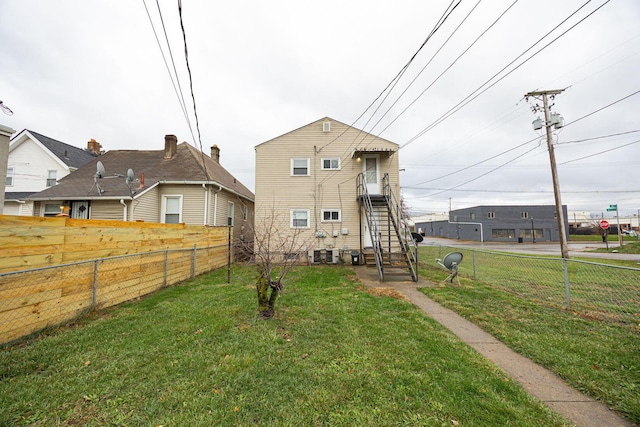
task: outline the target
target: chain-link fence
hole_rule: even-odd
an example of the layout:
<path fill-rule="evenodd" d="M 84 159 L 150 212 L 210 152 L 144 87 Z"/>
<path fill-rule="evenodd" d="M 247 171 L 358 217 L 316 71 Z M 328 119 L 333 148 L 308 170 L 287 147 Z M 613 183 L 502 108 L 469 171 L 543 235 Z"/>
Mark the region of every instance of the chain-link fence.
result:
<path fill-rule="evenodd" d="M 0 274 L 0 343 L 6 343 L 52 325 L 56 325 L 74 318 L 86 311 L 107 307 L 138 298 L 164 287 L 172 285 L 228 264 L 230 260 L 230 246 L 226 244 L 203 248 L 167 250 L 120 256 Z"/>
<path fill-rule="evenodd" d="M 435 259 L 442 259 L 448 252 L 461 252 L 464 257 L 458 269 L 460 276 L 472 278 L 513 294 L 548 305 L 571 310 L 584 317 L 624 324 L 638 325 L 640 321 L 640 269 L 569 259 L 520 255 L 474 249 L 468 249 L 439 246 L 421 246 L 422 263 L 431 263 L 437 267 Z"/>

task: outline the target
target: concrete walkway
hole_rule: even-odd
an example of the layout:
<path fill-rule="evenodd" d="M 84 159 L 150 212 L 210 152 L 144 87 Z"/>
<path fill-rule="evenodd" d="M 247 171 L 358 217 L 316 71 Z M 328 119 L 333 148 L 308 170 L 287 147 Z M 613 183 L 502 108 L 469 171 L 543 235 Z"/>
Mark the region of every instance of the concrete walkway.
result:
<path fill-rule="evenodd" d="M 605 405 L 575 390 L 555 374 L 518 354 L 474 324 L 450 310 L 439 305 L 417 289 L 421 287 L 433 286 L 435 284 L 421 280 L 417 283 L 410 281 L 388 281 L 381 283 L 378 279 L 376 269 L 363 266 L 353 268 L 360 280 L 366 287 L 377 287 L 392 288 L 402 293 L 416 306 L 451 331 L 463 341 L 506 372 L 510 377 L 521 384 L 526 391 L 541 401 L 551 409 L 565 417 L 579 427 L 635 427 L 633 423 L 624 419 Z"/>

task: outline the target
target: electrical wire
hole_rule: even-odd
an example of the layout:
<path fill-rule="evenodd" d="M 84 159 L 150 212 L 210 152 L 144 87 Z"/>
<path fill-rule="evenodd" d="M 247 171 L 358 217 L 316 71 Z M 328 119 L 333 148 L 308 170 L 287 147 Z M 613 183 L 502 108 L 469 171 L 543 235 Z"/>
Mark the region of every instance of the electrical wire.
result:
<path fill-rule="evenodd" d="M 198 142 L 202 159 L 202 165 L 205 175 L 207 181 L 211 180 L 210 179 L 205 160 L 201 138 L 201 134 L 200 130 L 195 97 L 193 86 L 193 82 L 191 69 L 189 63 L 187 42 L 185 29 L 183 21 L 182 8 L 182 1 L 178 0 L 178 9 L 181 29 L 183 37 L 184 44 L 184 48 L 185 60 L 189 78 L 190 88 L 196 125 L 198 136 Z M 193 130 L 192 135 L 193 137 Z"/>
<path fill-rule="evenodd" d="M 620 146 L 605 150 L 586 156 L 570 160 L 560 163 L 557 164 L 559 165 L 563 165 L 574 162 L 586 159 L 600 155 L 609 152 L 613 151 L 632 145 L 636 144 L 640 142 L 640 138 L 639 140 L 634 141 Z"/>
<path fill-rule="evenodd" d="M 444 121 L 482 94 L 494 86 L 523 65 L 584 21 L 612 0 L 608 0 L 604 3 L 577 22 L 530 56 L 511 70 L 487 87 L 483 89 L 482 88 L 488 84 L 501 73 L 532 49 L 549 35 L 577 13 L 588 4 L 592 0 L 589 0 L 562 21 L 508 64 L 486 81 L 469 95 L 417 134 L 399 147 L 402 149 L 421 137 L 436 126 Z"/>

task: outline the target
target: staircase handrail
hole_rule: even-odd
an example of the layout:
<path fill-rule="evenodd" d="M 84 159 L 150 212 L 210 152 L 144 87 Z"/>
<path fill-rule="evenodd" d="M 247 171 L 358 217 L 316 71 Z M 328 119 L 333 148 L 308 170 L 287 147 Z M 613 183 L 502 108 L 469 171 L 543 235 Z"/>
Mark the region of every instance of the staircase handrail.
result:
<path fill-rule="evenodd" d="M 364 173 L 358 174 L 356 179 L 357 195 L 362 202 L 364 207 L 365 215 L 372 243 L 375 260 L 380 280 L 384 280 L 384 276 L 382 254 L 382 245 L 381 236 L 379 231 L 377 222 L 372 220 L 373 212 L 373 206 L 366 186 Z"/>

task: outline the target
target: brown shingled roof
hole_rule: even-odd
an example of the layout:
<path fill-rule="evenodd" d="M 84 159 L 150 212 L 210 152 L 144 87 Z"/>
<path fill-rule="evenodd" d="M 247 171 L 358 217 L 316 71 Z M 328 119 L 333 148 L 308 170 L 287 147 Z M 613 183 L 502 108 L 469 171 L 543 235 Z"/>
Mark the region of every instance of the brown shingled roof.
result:
<path fill-rule="evenodd" d="M 252 201 L 255 195 L 218 163 L 184 141 L 177 146 L 177 152 L 172 158 L 166 159 L 163 150 L 118 150 L 110 151 L 91 161 L 72 173 L 61 179 L 58 184 L 31 196 L 30 200 L 70 199 L 115 198 L 130 197 L 131 193 L 125 182 L 127 171 L 130 167 L 134 172 L 136 180 L 130 186 L 139 194 L 159 183 L 166 182 L 193 184 L 209 183 L 218 184 Z M 106 172 L 105 177 L 96 181 L 104 191 L 100 197 L 94 183 L 97 160 L 103 163 Z M 144 173 L 144 187 L 140 188 L 140 177 Z"/>

